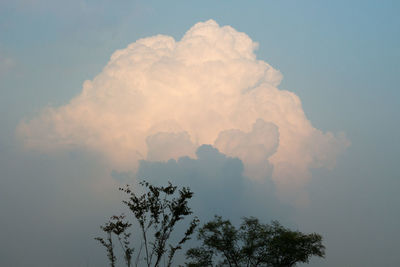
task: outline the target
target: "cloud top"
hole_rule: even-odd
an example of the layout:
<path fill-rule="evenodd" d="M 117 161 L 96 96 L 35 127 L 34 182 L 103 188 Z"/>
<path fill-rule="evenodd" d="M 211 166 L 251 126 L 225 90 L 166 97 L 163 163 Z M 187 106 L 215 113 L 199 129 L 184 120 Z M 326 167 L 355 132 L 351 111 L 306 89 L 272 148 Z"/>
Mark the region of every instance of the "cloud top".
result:
<path fill-rule="evenodd" d="M 82 92 L 64 106 L 46 108 L 35 118 L 21 122 L 17 130 L 18 135 L 26 147 L 47 152 L 60 149 L 81 148 L 103 155 L 113 167 L 128 170 L 136 170 L 139 160 L 165 160 L 187 156 L 195 157 L 196 148 L 203 144 L 210 144 L 226 155 L 240 158 L 244 164 L 245 174 L 253 179 L 261 179 L 271 174 L 278 185 L 303 184 L 310 176 L 310 168 L 334 166 L 336 157 L 350 144 L 343 134 L 324 133 L 313 127 L 305 115 L 299 97 L 293 93 L 277 88 L 282 78 L 281 73 L 264 61 L 257 59 L 254 51 L 258 45 L 245 34 L 237 31 L 229 26 L 220 26 L 212 20 L 195 24 L 178 42 L 169 36 L 161 35 L 141 39 L 114 53 L 102 72 L 93 79 L 84 82 Z"/>

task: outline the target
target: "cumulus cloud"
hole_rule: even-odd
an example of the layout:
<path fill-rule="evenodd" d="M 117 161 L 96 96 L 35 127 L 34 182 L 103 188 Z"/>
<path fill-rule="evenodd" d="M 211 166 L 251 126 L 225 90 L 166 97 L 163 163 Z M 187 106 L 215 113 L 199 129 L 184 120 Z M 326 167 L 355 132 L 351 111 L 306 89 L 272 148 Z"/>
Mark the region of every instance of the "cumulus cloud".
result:
<path fill-rule="evenodd" d="M 169 36 L 161 35 L 141 39 L 114 53 L 102 72 L 93 79 L 84 82 L 82 92 L 63 107 L 47 107 L 35 118 L 21 122 L 17 130 L 18 135 L 27 148 L 47 151 L 79 147 L 103 155 L 113 168 L 136 171 L 140 160 L 165 160 L 188 156 L 194 157 L 196 148 L 203 144 L 211 144 L 227 156 L 238 157 L 242 160 L 246 175 L 253 179 L 262 179 L 271 174 L 278 186 L 303 185 L 310 177 L 310 168 L 333 167 L 338 155 L 350 144 L 343 134 L 324 133 L 313 127 L 305 115 L 299 97 L 292 92 L 278 89 L 283 74 L 264 61 L 257 58 L 254 52 L 258 45 L 245 34 L 237 31 L 229 26 L 220 27 L 214 20 L 196 23 L 178 42 Z"/>
<path fill-rule="evenodd" d="M 188 186 L 196 193 L 192 203 L 196 214 L 203 218 L 211 218 L 216 214 L 234 215 L 235 216 L 245 210 L 243 201 L 247 200 L 245 193 L 247 187 L 251 184 L 249 179 L 243 178 L 243 163 L 237 158 L 228 157 L 210 145 L 202 145 L 196 151 L 196 158 L 182 157 L 177 160 L 172 159 L 166 162 L 158 161 L 141 161 L 136 175 L 137 179 L 144 179 L 156 184 L 165 184 L 169 181 L 182 186 Z"/>
<path fill-rule="evenodd" d="M 233 219 L 233 221 L 239 223 L 240 216 L 256 216 L 261 219 L 267 221 L 273 219 L 282 218 L 288 214 L 292 207 L 287 203 L 280 201 L 276 194 L 275 188 L 271 180 L 267 179 L 262 181 L 247 179 L 244 173 L 244 167 L 242 161 L 235 157 L 228 157 L 210 145 L 202 145 L 197 149 L 195 158 L 182 157 L 177 160 L 172 159 L 167 161 L 140 161 L 139 167 L 135 178 L 139 180 L 144 179 L 158 185 L 165 185 L 168 181 L 181 186 L 189 186 L 194 193 L 194 197 L 191 201 L 191 206 L 195 214 L 201 218 L 203 222 L 211 219 L 216 214 Z M 259 203 L 263 203 L 260 207 Z"/>
<path fill-rule="evenodd" d="M 219 148 L 223 153 L 240 158 L 246 166 L 245 175 L 252 178 L 261 179 L 270 174 L 272 167 L 267 159 L 275 153 L 279 144 L 279 136 L 278 127 L 273 123 L 268 123 L 259 118 L 257 120 L 253 125 L 251 132 L 246 133 L 238 129 L 225 130 L 221 132 L 215 142 L 215 146 Z"/>

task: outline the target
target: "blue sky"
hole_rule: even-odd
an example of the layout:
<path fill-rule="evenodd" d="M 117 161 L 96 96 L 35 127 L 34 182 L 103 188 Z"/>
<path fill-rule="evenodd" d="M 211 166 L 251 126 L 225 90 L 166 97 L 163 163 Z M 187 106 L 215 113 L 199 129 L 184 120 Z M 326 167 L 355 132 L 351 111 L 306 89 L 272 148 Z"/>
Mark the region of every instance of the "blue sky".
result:
<path fill-rule="evenodd" d="M 139 39 L 159 34 L 169 35 L 179 41 L 187 30 L 198 22 L 213 19 L 220 25 L 229 25 L 258 42 L 257 59 L 265 61 L 283 74 L 283 81 L 277 88 L 292 91 L 301 99 L 303 110 L 314 127 L 323 131 L 344 132 L 352 145 L 338 157 L 334 170 L 320 169 L 312 170 L 312 178 L 305 186 L 309 199 L 308 204 L 300 207 L 289 204 L 277 197 L 272 181 L 267 181 L 265 193 L 257 193 L 255 199 L 241 202 L 254 208 L 254 215 L 266 220 L 277 219 L 302 231 L 319 232 L 326 238 L 327 259 L 311 261 L 311 266 L 395 266 L 400 232 L 397 228 L 400 220 L 400 172 L 398 166 L 400 126 L 399 90 L 400 76 L 400 3 L 396 1 L 255 1 L 249 3 L 241 1 L 86 1 L 6 0 L 0 2 L 0 208 L 2 218 L 0 236 L 3 241 L 0 247 L 0 265 L 26 266 L 28 262 L 20 258 L 20 247 L 25 248 L 34 266 L 53 266 L 57 259 L 65 262 L 65 266 L 96 265 L 105 262 L 104 254 L 92 238 L 97 232 L 97 226 L 119 206 L 120 195 L 112 190 L 119 186 L 99 163 L 99 155 L 80 150 L 45 154 L 24 150 L 15 136 L 16 129 L 22 120 L 35 117 L 46 106 L 58 106 L 66 104 L 82 91 L 82 83 L 93 78 L 103 70 L 113 52 Z M 158 175 L 166 172 L 161 168 L 152 170 L 150 164 L 141 166 L 142 175 Z M 257 190 L 249 184 L 242 186 L 247 190 Z M 174 171 L 179 177 L 185 174 L 184 170 Z M 80 240 L 80 247 L 73 246 L 75 240 Z"/>

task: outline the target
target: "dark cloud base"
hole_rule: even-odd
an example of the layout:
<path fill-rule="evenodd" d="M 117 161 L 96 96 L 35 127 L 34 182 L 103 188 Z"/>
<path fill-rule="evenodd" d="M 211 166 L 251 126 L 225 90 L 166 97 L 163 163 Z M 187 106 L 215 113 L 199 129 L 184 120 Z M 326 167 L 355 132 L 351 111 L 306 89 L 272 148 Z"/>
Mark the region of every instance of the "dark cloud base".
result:
<path fill-rule="evenodd" d="M 279 202 L 275 195 L 274 183 L 269 179 L 262 181 L 253 181 L 243 175 L 243 164 L 241 160 L 237 158 L 228 157 L 210 145 L 202 145 L 196 151 L 197 159 L 193 159 L 188 157 L 182 157 L 177 160 L 172 159 L 166 162 L 141 161 L 136 175 L 136 179 L 141 180 L 143 179 L 158 185 L 166 184 L 169 180 L 174 184 L 181 186 L 189 186 L 195 194 L 192 203 L 193 210 L 201 219 L 206 220 L 218 214 L 238 222 L 242 216 L 256 216 L 264 220 L 279 219 L 275 217 L 282 217 L 282 210 L 289 211 L 291 208 Z"/>

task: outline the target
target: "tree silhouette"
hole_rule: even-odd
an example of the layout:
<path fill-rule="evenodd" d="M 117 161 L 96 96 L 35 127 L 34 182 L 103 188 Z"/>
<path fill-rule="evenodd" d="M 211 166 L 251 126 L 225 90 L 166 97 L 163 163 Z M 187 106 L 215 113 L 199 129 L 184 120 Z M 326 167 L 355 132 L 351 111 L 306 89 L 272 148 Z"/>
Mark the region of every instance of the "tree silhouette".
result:
<path fill-rule="evenodd" d="M 131 234 L 125 231 L 132 225 L 127 222 L 123 222 L 125 215 L 121 215 L 119 216 L 112 216 L 109 221 L 105 225 L 100 227 L 107 235 L 107 239 L 105 239 L 98 237 L 94 239 L 98 240 L 106 249 L 108 258 L 112 267 L 115 267 L 116 257 L 114 253 L 114 246 L 112 238 L 112 234 L 116 235 L 119 242 L 124 252 L 124 258 L 128 267 L 132 266 L 131 265 L 131 259 L 134 249 L 129 247 L 130 241 L 129 243 L 129 238 Z M 123 238 L 120 236 L 123 235 Z"/>
<path fill-rule="evenodd" d="M 219 216 L 215 216 L 213 220 L 203 225 L 198 231 L 198 240 L 203 244 L 199 247 L 191 248 L 186 253 L 186 266 L 191 267 L 222 266 L 239 267 L 243 266 L 250 267 L 262 266 L 279 267 L 289 267 L 294 266 L 298 263 L 308 263 L 312 256 L 324 257 L 325 253 L 321 235 L 314 233 L 306 234 L 283 227 L 279 222 L 274 221 L 270 224 L 261 224 L 257 218 L 251 217 L 244 217 L 239 228 L 234 227 L 229 220 L 224 220 Z M 154 186 L 145 181 L 139 183 L 146 191 L 142 194 L 136 194 L 129 185 L 118 189 L 128 195 L 123 202 L 132 213 L 140 231 L 136 236 L 141 241 L 139 247 L 135 250 L 130 243 L 131 233 L 127 231 L 132 225 L 124 215 L 110 217 L 109 221 L 100 227 L 106 234 L 105 238 L 99 237 L 95 238 L 105 247 L 111 267 L 115 267 L 117 259 L 115 248 L 115 244 L 119 244 L 122 251 L 126 265 L 130 267 L 135 252 L 136 258 L 134 262 L 135 266 L 160 266 L 162 258 L 165 266 L 171 267 L 176 252 L 181 249 L 184 243 L 190 239 L 199 223 L 199 219 L 193 216 L 183 234 L 182 238 L 175 242 L 171 242 L 171 235 L 178 223 L 193 214 L 187 202 L 193 197 L 193 193 L 187 186 L 180 189 L 168 182 L 168 186 Z"/>
<path fill-rule="evenodd" d="M 282 226 L 277 221 L 273 221 L 270 225 L 266 224 L 262 224 L 255 217 L 244 218 L 240 228 L 236 229 L 229 220 L 224 220 L 219 216 L 215 216 L 214 220 L 207 223 L 199 229 L 198 238 L 202 243 L 201 247 L 189 249 L 186 254 L 187 258 L 191 261 L 185 264 L 190 267 L 197 267 L 214 266 L 214 260 L 216 266 L 261 266 L 284 267 L 295 266 L 299 262 L 307 263 L 312 256 L 324 257 L 325 253 L 325 248 L 322 244 L 322 237 L 318 234 L 314 233 L 310 234 L 304 234 L 298 231 L 293 231 Z"/>
<path fill-rule="evenodd" d="M 168 252 L 168 259 L 166 265 L 171 267 L 176 251 L 181 250 L 183 244 L 190 238 L 198 224 L 199 220 L 196 216 L 191 220 L 181 239 L 173 244 L 169 240 L 178 222 L 183 220 L 193 213 L 188 205 L 188 200 L 192 198 L 193 193 L 189 188 L 185 187 L 178 189 L 169 182 L 167 186 L 154 186 L 143 180 L 140 185 L 148 191 L 141 195 L 138 195 L 128 186 L 119 189 L 128 195 L 128 199 L 123 202 L 133 214 L 140 228 L 141 245 L 136 254 L 135 267 L 143 260 L 146 266 L 159 266 L 163 256 Z M 124 222 L 125 216 L 112 216 L 109 221 L 101 228 L 106 234 L 107 238 L 105 239 L 99 237 L 95 238 L 106 248 L 108 258 L 112 267 L 114 267 L 117 259 L 114 250 L 113 236 L 116 236 L 124 252 L 124 256 L 127 266 L 131 266 L 131 262 L 132 256 L 135 250 L 131 248 L 129 238 L 132 233 L 127 233 L 127 229 L 132 225 L 128 222 Z"/>

